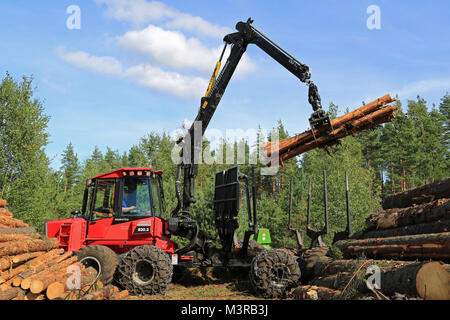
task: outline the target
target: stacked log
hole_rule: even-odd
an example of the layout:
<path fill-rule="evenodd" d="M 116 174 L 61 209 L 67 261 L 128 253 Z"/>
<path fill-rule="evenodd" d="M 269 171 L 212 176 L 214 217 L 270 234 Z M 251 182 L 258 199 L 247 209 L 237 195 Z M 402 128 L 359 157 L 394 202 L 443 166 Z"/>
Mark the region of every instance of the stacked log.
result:
<path fill-rule="evenodd" d="M 261 146 L 262 151 L 270 158 L 272 154 L 276 155 L 282 165 L 284 161 L 316 148 L 326 147 L 336 143 L 338 140 L 361 131 L 369 129 L 381 124 L 392 121 L 399 107 L 395 106 L 386 105 L 395 101 L 389 94 L 340 117 L 332 120 L 330 126 L 326 126 L 306 131 L 294 137 L 289 138 L 276 142 L 276 144 L 268 143 Z M 270 166 L 274 159 L 270 159 L 267 165 Z"/>
<path fill-rule="evenodd" d="M 97 271 L 91 267 L 87 268 L 78 262 L 76 255 L 58 248 L 58 239 L 50 239 L 40 235 L 23 221 L 14 218 L 12 213 L 6 207 L 6 201 L 0 198 L 0 300 L 43 300 L 66 299 L 81 299 L 85 296 L 91 297 L 92 294 L 95 299 L 123 299 L 128 296 L 128 292 L 113 288 L 109 295 L 105 294 L 103 286 L 97 279 Z M 79 283 L 73 280 L 79 270 Z M 101 293 L 96 293 L 98 288 Z"/>
<path fill-rule="evenodd" d="M 450 200 L 449 196 L 450 188 L 450 178 L 449 178 L 403 192 L 395 194 L 385 199 L 383 210 L 370 214 L 366 220 L 366 230 L 360 235 L 355 236 L 351 239 L 337 242 L 336 246 L 340 248 L 345 257 L 391 258 L 411 260 L 417 259 L 422 260 L 432 259 L 446 261 L 450 261 Z M 394 208 L 391 206 L 399 206 Z"/>
<path fill-rule="evenodd" d="M 382 205 L 384 209 L 403 208 L 410 207 L 414 205 L 426 203 L 439 199 L 450 198 L 450 177 L 445 179 L 436 181 L 432 183 L 428 184 L 403 192 L 396 193 L 392 195 L 385 198 Z"/>
<path fill-rule="evenodd" d="M 379 298 L 388 299 L 400 294 L 413 298 L 428 300 L 450 300 L 450 273 L 442 262 L 432 261 L 406 261 L 356 259 L 352 260 L 318 260 L 314 268 L 314 278 L 296 289 L 293 293 L 295 299 L 313 300 L 344 299 L 355 299 L 370 294 L 375 294 Z"/>

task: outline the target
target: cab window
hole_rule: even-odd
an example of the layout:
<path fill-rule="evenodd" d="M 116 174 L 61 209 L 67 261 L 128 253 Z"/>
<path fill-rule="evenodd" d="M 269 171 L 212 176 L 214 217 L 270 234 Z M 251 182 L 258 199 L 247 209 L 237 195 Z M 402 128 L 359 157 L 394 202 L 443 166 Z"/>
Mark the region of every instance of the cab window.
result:
<path fill-rule="evenodd" d="M 162 216 L 163 212 L 161 194 L 160 184 L 157 178 L 152 178 L 151 181 L 151 188 L 154 211 L 154 215 L 159 217 Z"/>
<path fill-rule="evenodd" d="M 137 178 L 135 177 L 127 177 L 124 181 L 122 208 L 122 214 L 126 216 L 127 215 L 140 216 L 146 216 L 151 215 L 150 196 L 150 192 L 149 181 L 148 177 Z"/>
<path fill-rule="evenodd" d="M 93 201 L 92 207 L 92 220 L 97 220 L 114 216 L 114 206 L 115 196 L 116 184 L 115 180 L 110 180 L 106 179 L 104 180 L 98 180 L 96 183 L 96 192 L 92 198 L 91 196 L 91 201 Z"/>

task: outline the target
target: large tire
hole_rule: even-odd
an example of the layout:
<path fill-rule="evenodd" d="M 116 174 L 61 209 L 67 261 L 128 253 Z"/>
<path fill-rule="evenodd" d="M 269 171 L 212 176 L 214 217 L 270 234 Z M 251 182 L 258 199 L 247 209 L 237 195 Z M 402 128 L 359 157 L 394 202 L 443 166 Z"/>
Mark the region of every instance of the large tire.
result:
<path fill-rule="evenodd" d="M 248 254 L 250 255 L 254 255 L 258 254 L 263 251 L 268 250 L 268 249 L 258 242 L 256 240 L 250 239 L 248 245 Z M 243 240 L 239 240 L 238 242 L 239 248 L 242 248 L 243 244 Z"/>
<path fill-rule="evenodd" d="M 117 269 L 116 275 L 116 279 L 119 284 L 131 294 L 138 295 L 164 295 L 172 279 L 173 269 L 169 255 L 161 249 L 151 245 L 145 245 L 136 247 L 124 255 Z"/>
<path fill-rule="evenodd" d="M 119 263 L 119 259 L 116 253 L 111 249 L 105 246 L 99 245 L 92 245 L 80 249 L 76 254 L 79 261 L 87 267 L 92 267 L 97 270 L 98 274 L 98 279 L 105 285 L 110 284 L 113 280 L 116 268 Z"/>
<path fill-rule="evenodd" d="M 250 280 L 253 288 L 258 296 L 265 298 L 283 298 L 285 295 L 287 290 L 296 286 L 299 284 L 301 272 L 296 257 L 282 250 L 276 249 L 263 251 L 252 260 L 250 272 Z"/>

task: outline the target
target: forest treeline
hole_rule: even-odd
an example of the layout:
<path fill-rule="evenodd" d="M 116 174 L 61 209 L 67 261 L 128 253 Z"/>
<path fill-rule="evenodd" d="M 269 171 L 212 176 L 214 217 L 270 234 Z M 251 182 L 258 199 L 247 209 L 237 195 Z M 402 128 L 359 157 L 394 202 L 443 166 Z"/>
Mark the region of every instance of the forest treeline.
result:
<path fill-rule="evenodd" d="M 408 100 L 404 105 L 398 100 L 399 111 L 392 122 L 341 140 L 339 144 L 329 150 L 319 149 L 311 151 L 298 158 L 287 161 L 275 176 L 260 176 L 261 163 L 255 166 L 257 198 L 258 224 L 271 230 L 272 240 L 275 246 L 291 246 L 295 244 L 293 233 L 288 231 L 289 187 L 291 179 L 293 187 L 292 210 L 292 225 L 301 230 L 305 230 L 308 188 L 308 180 L 312 182 L 311 222 L 314 228 L 319 229 L 323 226 L 323 170 L 326 170 L 330 232 L 324 239 L 330 244 L 334 232 L 343 231 L 346 225 L 345 172 L 349 174 L 350 204 L 353 231 L 359 232 L 364 228 L 364 219 L 371 213 L 379 209 L 382 198 L 390 194 L 408 189 L 450 176 L 449 146 L 450 130 L 450 94 L 442 97 L 439 105 L 428 105 L 424 99 Z M 174 142 L 168 133 L 151 131 L 133 144 L 127 152 L 121 153 L 109 145 L 103 152 L 97 146 L 87 159 L 78 159 L 76 146 L 69 142 L 61 155 L 61 163 L 58 170 L 53 169 L 45 150 L 50 138 L 47 129 L 50 119 L 41 100 L 34 97 L 33 78 L 27 76 L 18 81 L 7 73 L 0 86 L 0 198 L 7 199 L 9 207 L 16 217 L 41 230 L 45 220 L 70 217 L 71 210 L 80 210 L 86 180 L 102 173 L 123 167 L 151 167 L 163 171 L 166 206 L 165 215 L 169 216 L 176 205 L 175 186 L 176 164 L 171 160 Z M 214 178 L 216 172 L 234 165 L 214 163 L 210 164 L 200 164 L 196 187 L 197 202 L 191 208 L 203 228 L 211 237 L 215 237 L 213 217 Z M 244 144 L 248 158 L 255 149 L 245 141 L 239 141 L 232 144 L 224 142 L 212 152 L 213 157 Z M 246 200 L 242 199 L 239 233 L 241 237 L 247 227 Z M 277 121 L 276 128 L 281 139 L 289 136 L 281 121 Z M 336 117 L 341 110 L 332 102 L 329 107 L 330 116 Z M 240 170 L 251 177 L 251 166 L 243 164 Z M 207 148 L 211 145 L 205 139 L 203 147 Z"/>

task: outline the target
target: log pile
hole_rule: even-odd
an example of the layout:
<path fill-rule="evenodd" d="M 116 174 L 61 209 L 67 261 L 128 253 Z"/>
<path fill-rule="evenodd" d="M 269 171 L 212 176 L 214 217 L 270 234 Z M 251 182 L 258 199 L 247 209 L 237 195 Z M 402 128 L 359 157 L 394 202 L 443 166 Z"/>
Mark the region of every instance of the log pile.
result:
<path fill-rule="evenodd" d="M 340 260 L 317 259 L 315 264 L 309 266 L 309 273 L 314 275 L 311 280 L 293 290 L 292 294 L 294 298 L 302 300 L 331 300 L 377 298 L 382 299 L 394 299 L 398 295 L 406 296 L 410 298 L 428 300 L 450 300 L 450 273 L 442 262 L 434 261 L 402 261 L 363 259 Z"/>
<path fill-rule="evenodd" d="M 383 201 L 383 210 L 370 214 L 366 220 L 366 229 L 362 234 L 354 235 L 349 239 L 336 242 L 335 246 L 342 251 L 344 259 L 337 260 L 329 257 L 328 252 L 324 247 L 306 250 L 300 260 L 303 284 L 292 292 L 294 298 L 305 300 L 338 299 L 400 299 L 450 300 L 450 217 L 450 179 L 445 179 L 418 188 L 393 195 Z M 367 286 L 369 282 L 376 279 L 377 274 L 379 286 Z"/>
<path fill-rule="evenodd" d="M 97 280 L 97 271 L 91 267 L 87 268 L 78 262 L 76 255 L 58 248 L 58 240 L 46 238 L 40 235 L 32 228 L 22 221 L 14 218 L 12 213 L 7 209 L 5 200 L 0 199 L 0 300 L 43 300 L 70 299 L 74 300 L 83 299 L 123 299 L 129 296 L 127 290 L 121 291 L 117 287 L 103 286 L 101 282 Z"/>
<path fill-rule="evenodd" d="M 369 129 L 381 124 L 392 121 L 398 108 L 396 105 L 387 105 L 395 101 L 389 94 L 357 109 L 338 118 L 331 120 L 331 126 L 326 126 L 311 130 L 306 131 L 296 136 L 279 141 L 276 144 L 268 143 L 261 146 L 263 153 L 270 159 L 266 165 L 270 166 L 274 160 L 269 158 L 273 155 L 277 155 L 277 159 L 283 165 L 284 161 L 316 148 L 326 147 L 335 144 L 338 140 L 361 131 Z"/>
<path fill-rule="evenodd" d="M 417 259 L 423 260 L 430 259 L 436 259 L 446 261 L 450 261 L 450 198 L 444 198 L 450 195 L 450 178 L 449 178 L 411 190 L 395 194 L 385 199 L 383 210 L 370 214 L 366 220 L 366 231 L 350 240 L 340 241 L 335 244 L 343 253 L 346 258 L 365 256 L 371 258 L 388 258 L 412 260 Z M 399 207 L 392 209 L 394 205 Z"/>

